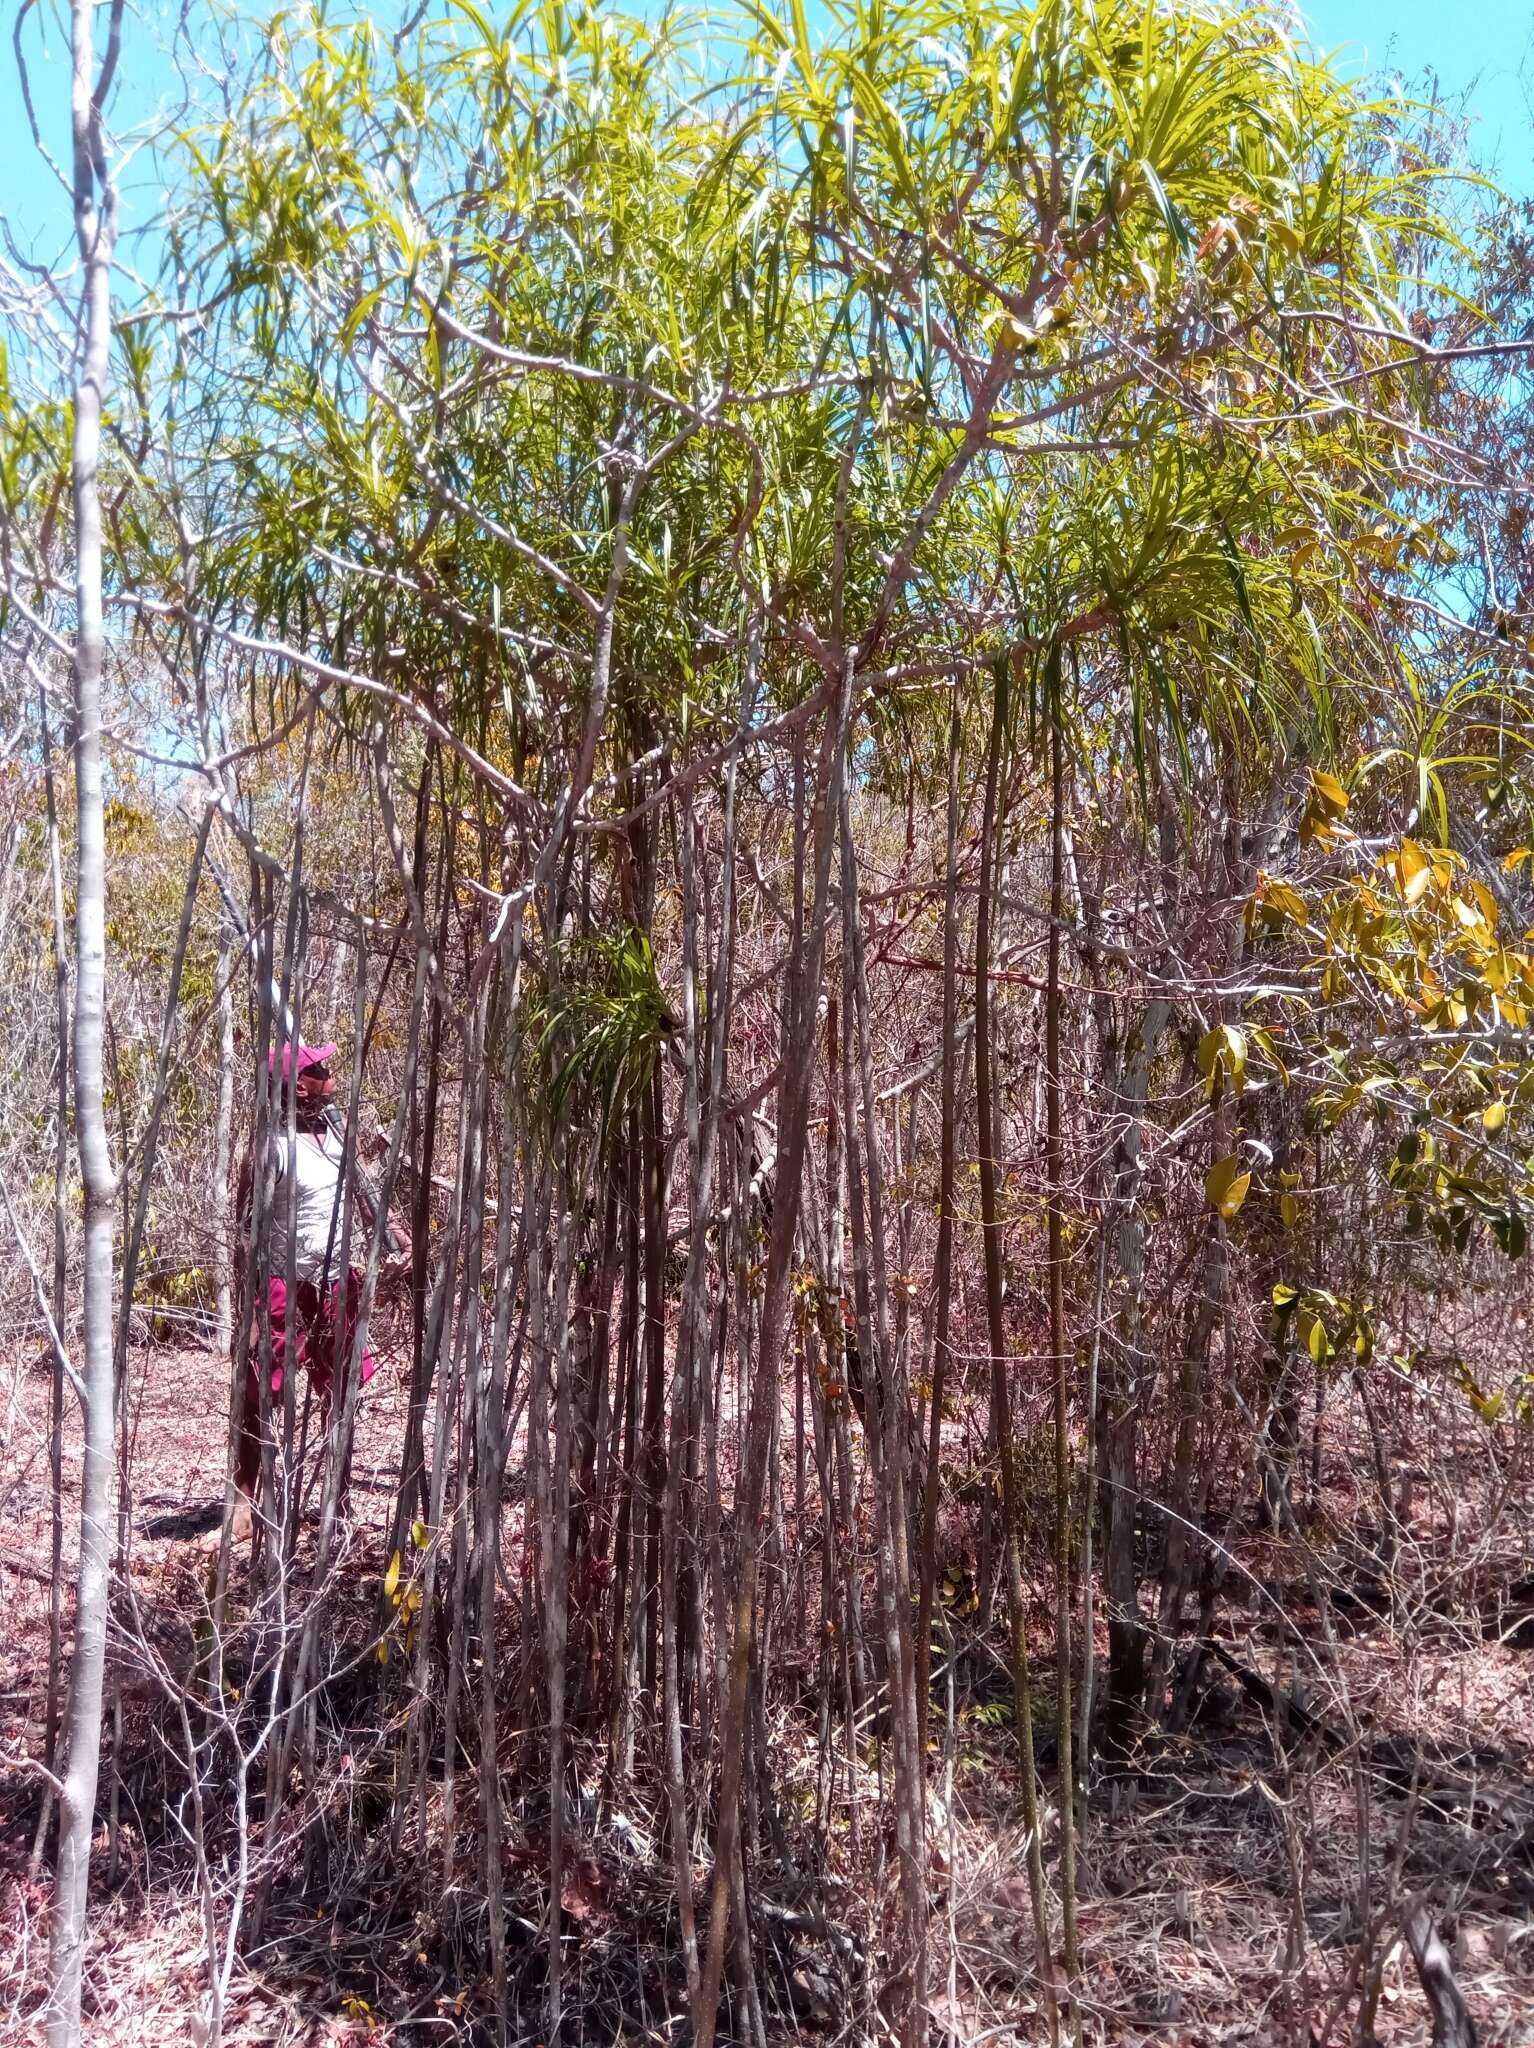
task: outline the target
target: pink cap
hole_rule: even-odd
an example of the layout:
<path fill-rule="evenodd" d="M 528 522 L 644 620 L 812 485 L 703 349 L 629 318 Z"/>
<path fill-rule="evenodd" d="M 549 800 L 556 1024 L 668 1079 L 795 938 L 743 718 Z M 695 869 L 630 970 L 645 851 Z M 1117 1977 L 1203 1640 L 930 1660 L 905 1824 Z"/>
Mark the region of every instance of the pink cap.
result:
<path fill-rule="evenodd" d="M 301 1043 L 296 1048 L 289 1042 L 284 1042 L 281 1047 L 280 1069 L 283 1080 L 289 1079 L 290 1070 L 300 1076 L 311 1066 L 327 1063 L 335 1057 L 338 1049 L 335 1043 L 313 1046 Z M 279 1068 L 278 1048 L 274 1046 L 269 1057 L 269 1066 L 274 1072 Z"/>

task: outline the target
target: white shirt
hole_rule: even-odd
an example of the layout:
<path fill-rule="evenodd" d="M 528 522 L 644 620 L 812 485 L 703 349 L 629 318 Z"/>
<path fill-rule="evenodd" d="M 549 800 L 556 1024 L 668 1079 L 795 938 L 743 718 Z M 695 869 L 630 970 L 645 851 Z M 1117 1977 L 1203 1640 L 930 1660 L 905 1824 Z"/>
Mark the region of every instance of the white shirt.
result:
<path fill-rule="evenodd" d="M 342 1240 L 343 1160 L 341 1141 L 330 1133 L 298 1131 L 290 1144 L 285 1134 L 273 1140 L 275 1179 L 269 1246 L 269 1270 L 274 1277 L 285 1278 L 288 1268 L 289 1203 L 293 1201 L 293 1224 L 296 1249 L 294 1267 L 297 1282 L 317 1282 L 328 1261 L 328 1276 L 333 1282 L 349 1262 Z M 292 1185 L 286 1166 L 291 1162 Z"/>

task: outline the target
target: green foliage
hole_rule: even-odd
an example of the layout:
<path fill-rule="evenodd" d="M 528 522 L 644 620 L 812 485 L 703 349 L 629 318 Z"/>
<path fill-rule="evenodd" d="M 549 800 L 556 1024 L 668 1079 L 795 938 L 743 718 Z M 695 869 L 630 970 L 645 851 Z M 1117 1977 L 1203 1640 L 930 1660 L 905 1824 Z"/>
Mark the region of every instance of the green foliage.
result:
<path fill-rule="evenodd" d="M 1405 135 L 1403 110 L 1370 104 L 1273 12 L 1178 0 L 921 0 L 828 6 L 813 29 L 797 0 L 654 18 L 590 1 L 492 14 L 463 0 L 398 39 L 322 5 L 288 7 L 266 27 L 260 72 L 171 154 L 166 299 L 182 317 L 124 325 L 117 404 L 146 427 L 147 459 L 120 463 L 109 535 L 112 583 L 239 641 L 253 730 L 279 732 L 322 661 L 360 680 L 328 687 L 321 730 L 355 746 L 387 691 L 482 757 L 504 814 L 483 883 L 522 888 L 528 852 L 567 825 L 593 852 L 581 930 L 537 933 L 514 1050 L 542 1130 L 610 1144 L 650 1085 L 671 1023 L 636 894 L 605 874 L 651 789 L 749 724 L 745 784 L 782 809 L 786 757 L 767 733 L 853 667 L 858 788 L 919 802 L 941 785 L 953 691 L 970 749 L 999 695 L 1018 741 L 1060 727 L 1079 771 L 1147 829 L 1217 793 L 1234 822 L 1250 793 L 1302 786 L 1295 847 L 1258 880 L 1245 925 L 1255 963 L 1297 976 L 1278 996 L 1199 1015 L 1193 1036 L 1206 1101 L 1239 1125 L 1266 1090 L 1302 1092 L 1313 1128 L 1379 1130 L 1406 1225 L 1460 1246 L 1479 1223 L 1516 1258 L 1530 1202 L 1521 1057 L 1534 977 L 1465 818 L 1530 837 L 1523 773 L 1530 719 L 1517 634 L 1486 664 L 1448 674 L 1409 609 L 1465 549 L 1467 515 L 1425 481 L 1419 454 L 1443 423 L 1412 324 L 1455 253 L 1434 167 Z M 40 530 L 65 478 L 65 415 L 23 396 L 0 364 L 0 501 L 16 527 Z M 1234 1240 L 1302 1222 L 1299 1175 L 1268 1175 L 1240 1128 L 1203 1185 Z M 155 885 L 112 904 L 114 952 L 146 970 L 166 917 Z M 212 994 L 201 933 L 186 966 L 190 999 Z M 1396 1152 L 1406 1122 L 1434 1137 L 1432 1158 Z M 112 824 L 125 854 L 139 821 L 128 797 Z"/>
<path fill-rule="evenodd" d="M 149 1316 L 151 1329 L 158 1342 L 186 1342 L 189 1323 L 199 1322 L 210 1316 L 215 1300 L 215 1279 L 203 1266 L 183 1264 L 146 1241 L 141 1254 L 141 1291 Z"/>
<path fill-rule="evenodd" d="M 1395 444 L 1359 413 L 1295 399 L 1337 353 L 1339 312 L 1379 325 L 1437 234 L 1430 172 L 1380 150 L 1379 115 L 1267 15 L 1200 6 L 911 0 L 895 7 L 831 9 L 818 40 L 792 5 L 654 22 L 593 4 L 518 13 L 505 27 L 463 5 L 401 43 L 322 8 L 287 9 L 267 31 L 270 63 L 221 124 L 189 138 L 176 183 L 175 288 L 212 310 L 134 364 L 135 389 L 174 379 L 184 394 L 168 427 L 185 489 L 217 511 L 198 550 L 198 606 L 419 694 L 511 775 L 550 801 L 585 712 L 593 606 L 617 577 L 613 713 L 705 745 L 733 723 L 747 620 L 769 620 L 758 713 L 797 704 L 840 638 L 870 674 L 871 781 L 929 777 L 935 683 L 1090 624 L 1074 712 L 1140 764 L 1204 726 L 1234 745 L 1282 748 L 1331 711 L 1335 677 L 1357 646 L 1348 542 L 1391 526 Z M 179 583 L 152 489 L 123 506 L 124 575 L 147 585 Z M 258 661 L 249 672 L 255 708 L 272 718 L 293 676 Z M 618 506 L 634 463 L 654 463 L 625 524 Z M 1350 337 L 1348 367 L 1389 344 Z M 1386 414 L 1412 397 L 1386 384 Z"/>
<path fill-rule="evenodd" d="M 1360 863 L 1353 834 L 1333 832 L 1333 855 L 1347 869 L 1310 901 L 1286 884 L 1265 880 L 1248 919 L 1253 934 L 1308 942 L 1318 1001 L 1308 1015 L 1291 1007 L 1291 1025 L 1311 1036 L 1323 1077 L 1311 1092 L 1312 1117 L 1326 1130 L 1358 1115 L 1403 1129 L 1387 1169 L 1387 1184 L 1401 1200 L 1406 1231 L 1428 1229 L 1445 1249 L 1464 1250 L 1479 1219 L 1508 1258 L 1521 1258 L 1526 1244 L 1525 1212 L 1534 1204 L 1534 1183 L 1521 1125 L 1534 1095 L 1534 1068 L 1521 1041 L 1534 1009 L 1534 958 L 1524 937 L 1508 932 L 1508 888 L 1497 872 L 1522 866 L 1522 847 L 1500 861 L 1405 836 Z"/>
<path fill-rule="evenodd" d="M 614 1140 L 629 1112 L 637 1108 L 650 1084 L 665 1036 L 677 1029 L 658 980 L 652 946 L 647 935 L 632 929 L 613 939 L 599 934 L 562 955 L 560 981 L 548 991 L 529 1023 L 529 1038 L 546 1079 L 545 1106 L 550 1129 L 567 1135 L 593 1124 L 603 1146 Z"/>
<path fill-rule="evenodd" d="M 1370 1305 L 1345 1299 L 1320 1286 L 1297 1286 L 1281 1282 L 1272 1289 L 1274 1342 L 1281 1347 L 1291 1346 L 1306 1353 L 1317 1367 L 1329 1366 L 1341 1355 L 1350 1364 L 1366 1364 L 1372 1356 L 1375 1342 L 1374 1311 Z"/>

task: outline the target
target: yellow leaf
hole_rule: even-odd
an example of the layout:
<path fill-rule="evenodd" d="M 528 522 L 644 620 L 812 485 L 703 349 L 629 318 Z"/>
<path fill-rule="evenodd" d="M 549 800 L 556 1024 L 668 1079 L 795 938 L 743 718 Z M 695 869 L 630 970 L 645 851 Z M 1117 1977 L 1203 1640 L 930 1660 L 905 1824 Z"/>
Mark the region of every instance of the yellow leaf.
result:
<path fill-rule="evenodd" d="M 1297 258 L 1301 252 L 1302 246 L 1301 236 L 1292 225 L 1283 220 L 1273 219 L 1268 224 L 1269 238 L 1276 241 L 1289 259 Z"/>
<path fill-rule="evenodd" d="M 1475 877 L 1467 877 L 1466 886 L 1487 926 L 1495 933 L 1499 920 L 1499 910 L 1495 899 L 1485 884 Z"/>
<path fill-rule="evenodd" d="M 398 1585 L 401 1573 L 401 1554 L 397 1548 L 392 1556 L 384 1578 L 383 1588 L 385 1597 L 392 1598 Z"/>
<path fill-rule="evenodd" d="M 1283 1061 L 1272 1033 L 1260 1027 L 1254 1027 L 1250 1033 L 1251 1041 L 1274 1068 L 1283 1082 L 1287 1085 L 1290 1079 L 1289 1071 Z"/>
<path fill-rule="evenodd" d="M 1505 856 L 1502 863 L 1503 872 L 1513 872 L 1531 857 L 1531 848 L 1527 846 L 1521 846 L 1514 849 Z"/>
<path fill-rule="evenodd" d="M 411 1532 L 413 1541 L 417 1549 L 426 1549 L 429 1539 L 429 1530 L 424 1521 L 417 1519 L 412 1522 Z"/>
<path fill-rule="evenodd" d="M 389 1661 L 389 1645 L 387 1640 L 380 1640 L 375 1651 L 376 1661 L 381 1665 L 386 1665 Z"/>
<path fill-rule="evenodd" d="M 1505 1126 L 1507 1115 L 1507 1104 L 1500 1100 L 1489 1103 L 1483 1112 L 1481 1120 L 1483 1129 L 1490 1134 L 1498 1132 Z"/>
<path fill-rule="evenodd" d="M 1279 1203 L 1281 1222 L 1286 1229 L 1292 1229 L 1297 1225 L 1299 1214 L 1299 1206 L 1298 1199 L 1294 1193 L 1287 1190 L 1281 1193 Z"/>
<path fill-rule="evenodd" d="M 1237 1214 L 1243 1203 L 1250 1186 L 1251 1173 L 1241 1168 L 1238 1155 L 1230 1155 L 1218 1161 L 1211 1167 L 1205 1183 L 1207 1197 L 1223 1218 L 1229 1220 Z"/>
<path fill-rule="evenodd" d="M 1433 864 L 1425 850 L 1416 842 L 1408 838 L 1403 840 L 1395 861 L 1399 888 L 1408 907 L 1414 907 L 1426 892 L 1433 878 Z"/>
<path fill-rule="evenodd" d="M 1247 1056 L 1247 1046 L 1244 1034 L 1233 1026 L 1221 1024 L 1204 1034 L 1200 1042 L 1198 1057 L 1200 1068 L 1205 1077 L 1209 1096 L 1213 1099 L 1221 1079 L 1228 1079 L 1238 1094 L 1243 1087 Z"/>
<path fill-rule="evenodd" d="M 1312 769 L 1311 780 L 1313 797 L 1329 817 L 1339 818 L 1346 812 L 1350 800 L 1346 791 L 1338 780 L 1325 772 Z"/>
<path fill-rule="evenodd" d="M 1498 1419 L 1505 1402 L 1505 1390 L 1500 1390 L 1488 1396 L 1481 1391 L 1468 1369 L 1461 1365 L 1459 1376 L 1460 1383 L 1477 1415 L 1486 1423 L 1493 1423 Z"/>
<path fill-rule="evenodd" d="M 1291 885 L 1262 875 L 1259 879 L 1257 898 L 1262 907 L 1278 915 L 1289 917 L 1294 922 L 1303 926 L 1309 920 L 1304 898 Z"/>

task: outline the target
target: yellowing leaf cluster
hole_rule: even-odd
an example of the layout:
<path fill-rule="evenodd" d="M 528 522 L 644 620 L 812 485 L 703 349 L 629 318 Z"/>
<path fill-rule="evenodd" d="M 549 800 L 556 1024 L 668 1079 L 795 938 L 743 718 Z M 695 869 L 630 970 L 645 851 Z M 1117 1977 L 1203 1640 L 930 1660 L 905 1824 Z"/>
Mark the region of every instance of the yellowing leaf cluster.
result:
<path fill-rule="evenodd" d="M 1245 1200 L 1251 1184 L 1251 1172 L 1242 1167 L 1239 1156 L 1233 1154 L 1216 1161 L 1206 1177 L 1205 1190 L 1209 1201 L 1223 1219 L 1230 1220 L 1238 1213 Z"/>
<path fill-rule="evenodd" d="M 1299 824 L 1299 836 L 1302 846 L 1316 845 L 1330 846 L 1343 835 L 1342 821 L 1349 806 L 1350 797 L 1340 782 L 1327 772 L 1312 769 L 1307 802 Z"/>
<path fill-rule="evenodd" d="M 1206 1083 L 1206 1092 L 1211 1100 L 1216 1098 L 1226 1082 L 1239 1095 L 1244 1086 L 1247 1062 L 1247 1041 L 1244 1033 L 1233 1025 L 1221 1023 L 1204 1034 L 1199 1044 L 1198 1063 Z"/>

